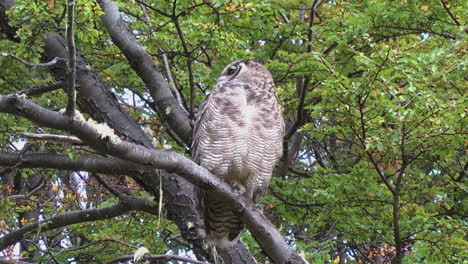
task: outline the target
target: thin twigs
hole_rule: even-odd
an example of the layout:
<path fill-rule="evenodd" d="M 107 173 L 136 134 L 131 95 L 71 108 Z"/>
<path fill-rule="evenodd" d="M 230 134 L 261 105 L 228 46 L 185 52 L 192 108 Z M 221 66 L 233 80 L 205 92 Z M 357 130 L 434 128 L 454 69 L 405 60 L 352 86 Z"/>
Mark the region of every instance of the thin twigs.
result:
<path fill-rule="evenodd" d="M 49 140 L 70 143 L 76 145 L 84 145 L 84 142 L 77 137 L 73 136 L 62 135 L 50 134 L 44 134 L 24 133 L 19 133 L 19 135 L 32 139 L 41 140 Z"/>
<path fill-rule="evenodd" d="M 189 263 L 201 264 L 205 264 L 205 262 L 195 260 L 185 257 L 173 255 L 155 255 L 147 254 L 144 256 L 144 260 L 163 260 L 168 261 L 172 260 L 177 261 L 181 261 Z M 110 260 L 104 263 L 107 264 L 118 263 L 123 262 L 134 259 L 134 255 L 127 255 L 125 256 L 117 257 L 117 258 Z"/>
<path fill-rule="evenodd" d="M 172 75 L 168 61 L 166 52 L 162 49 L 160 49 L 160 51 L 164 66 L 166 74 L 170 84 L 169 87 L 170 88 L 178 103 L 182 110 L 187 114 L 189 114 L 184 105 L 184 102 L 181 96 L 181 95 L 177 89 L 175 82 Z M 140 6 L 144 14 L 145 18 L 145 22 L 148 24 L 151 35 L 155 35 L 155 33 L 153 29 L 152 28 L 152 24 L 150 19 L 146 10 L 146 6 L 142 3 L 140 3 Z"/>
<path fill-rule="evenodd" d="M 176 86 L 175 82 L 172 76 L 166 53 L 162 50 L 161 51 L 161 57 L 162 57 L 165 70 L 167 77 L 171 85 L 169 87 L 176 98 L 177 102 L 178 102 L 180 107 L 188 114 L 189 114 L 185 107 L 184 106 L 183 99 L 182 101 L 181 95 L 177 89 Z"/>
<path fill-rule="evenodd" d="M 67 32 L 68 59 L 68 87 L 67 91 L 68 101 L 67 105 L 66 110 L 67 115 L 72 116 L 75 114 L 75 109 L 76 93 L 75 89 L 76 83 L 76 50 L 75 45 L 73 28 L 74 20 L 74 14 L 75 0 L 68 0 L 67 28 L 66 32 Z"/>
<path fill-rule="evenodd" d="M 49 67 L 55 65 L 58 61 L 62 60 L 62 59 L 58 57 L 54 57 L 50 62 L 42 63 L 27 62 L 27 61 L 13 54 L 9 53 L 0 53 L 0 56 L 3 57 L 9 57 L 13 58 L 22 63 L 28 67 L 32 68 L 39 67 Z"/>
<path fill-rule="evenodd" d="M 305 77 L 304 80 L 303 84 L 301 88 L 301 92 L 297 109 L 297 118 L 295 122 L 290 128 L 286 134 L 284 138 L 285 141 L 288 141 L 300 126 L 303 122 L 303 115 L 304 117 L 303 111 L 307 89 L 307 87 L 310 81 L 310 77 Z"/>
<path fill-rule="evenodd" d="M 92 173 L 93 176 L 98 182 L 100 184 L 111 193 L 118 198 L 122 198 L 123 194 L 119 192 L 119 191 L 112 187 L 99 176 L 100 175 L 96 173 Z"/>
<path fill-rule="evenodd" d="M 56 90 L 61 88 L 64 86 L 64 82 L 62 81 L 58 81 L 56 82 L 44 85 L 34 87 L 23 90 L 18 92 L 18 94 L 24 94 L 28 96 L 39 95 L 43 94 L 44 93 Z"/>
<path fill-rule="evenodd" d="M 194 119 L 195 97 L 195 87 L 193 74 L 192 63 L 191 55 L 186 42 L 183 32 L 181 28 L 178 20 L 178 16 L 175 13 L 176 8 L 176 3 L 174 2 L 174 10 L 172 19 L 178 33 L 180 39 L 182 43 L 183 51 L 184 49 L 184 54 L 187 60 L 187 65 L 189 77 L 190 93 L 190 104 L 189 117 L 190 119 Z"/>
<path fill-rule="evenodd" d="M 444 8 L 451 18 L 453 20 L 457 26 L 461 26 L 461 24 L 460 23 L 452 13 L 449 8 L 443 0 L 440 0 L 440 1 L 442 4 Z"/>
<path fill-rule="evenodd" d="M 299 104 L 297 110 L 297 118 L 296 122 L 292 125 L 284 137 L 284 141 L 288 141 L 296 131 L 302 124 L 304 120 L 304 115 L 303 111 L 305 99 L 309 83 L 310 83 L 310 77 L 306 76 L 300 88 L 300 93 Z M 309 24 L 307 39 L 307 52 L 312 52 L 312 46 L 313 30 L 312 30 L 317 9 L 325 1 L 314 0 L 314 1 L 310 9 L 310 13 Z"/>

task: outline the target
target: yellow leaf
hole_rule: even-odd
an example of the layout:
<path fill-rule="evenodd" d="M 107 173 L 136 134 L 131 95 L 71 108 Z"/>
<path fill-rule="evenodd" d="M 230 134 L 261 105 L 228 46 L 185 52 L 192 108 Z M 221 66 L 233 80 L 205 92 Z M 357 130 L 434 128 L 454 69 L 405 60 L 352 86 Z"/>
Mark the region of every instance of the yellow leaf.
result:
<path fill-rule="evenodd" d="M 337 257 L 337 258 L 333 260 L 333 264 L 334 263 L 336 264 L 340 262 L 340 257 Z"/>
<path fill-rule="evenodd" d="M 229 6 L 231 7 L 226 7 L 226 10 L 230 11 L 234 11 L 238 5 L 234 5 L 236 4 Z"/>
<path fill-rule="evenodd" d="M 375 197 L 377 195 L 375 194 L 370 192 L 367 194 L 371 197 Z"/>
<path fill-rule="evenodd" d="M 427 12 L 429 9 L 429 7 L 425 5 L 426 6 L 422 6 L 421 9 L 422 11 Z"/>

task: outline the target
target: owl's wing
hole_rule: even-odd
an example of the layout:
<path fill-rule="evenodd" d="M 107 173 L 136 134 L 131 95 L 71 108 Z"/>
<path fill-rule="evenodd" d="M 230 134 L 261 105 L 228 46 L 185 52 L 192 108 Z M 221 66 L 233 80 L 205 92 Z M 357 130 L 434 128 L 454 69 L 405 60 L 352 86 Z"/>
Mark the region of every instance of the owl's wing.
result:
<path fill-rule="evenodd" d="M 199 152 L 198 146 L 200 138 L 200 132 L 201 120 L 203 120 L 208 104 L 210 97 L 210 93 L 200 104 L 199 109 L 196 114 L 195 117 L 195 123 L 193 128 L 192 147 L 191 146 L 192 156 L 194 162 L 199 163 L 199 155 L 198 150 Z"/>

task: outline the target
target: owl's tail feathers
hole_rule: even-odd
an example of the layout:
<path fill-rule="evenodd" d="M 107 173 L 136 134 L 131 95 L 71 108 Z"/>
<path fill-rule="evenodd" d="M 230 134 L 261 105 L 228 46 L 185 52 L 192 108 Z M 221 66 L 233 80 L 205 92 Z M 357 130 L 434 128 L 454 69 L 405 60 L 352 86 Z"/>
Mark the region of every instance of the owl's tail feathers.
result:
<path fill-rule="evenodd" d="M 208 245 L 225 248 L 229 247 L 237 242 L 240 233 L 243 227 L 243 225 L 239 217 L 234 214 L 232 205 L 225 201 L 220 200 L 219 198 L 209 194 L 205 194 L 205 218 L 206 240 Z"/>

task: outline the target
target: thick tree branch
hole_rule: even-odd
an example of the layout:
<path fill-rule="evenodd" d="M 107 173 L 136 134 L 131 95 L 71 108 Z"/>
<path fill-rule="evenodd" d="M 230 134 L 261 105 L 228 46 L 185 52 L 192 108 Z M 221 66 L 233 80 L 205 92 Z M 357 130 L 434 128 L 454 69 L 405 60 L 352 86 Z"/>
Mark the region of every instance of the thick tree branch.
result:
<path fill-rule="evenodd" d="M 253 202 L 220 178 L 213 175 L 204 168 L 199 166 L 189 159 L 175 152 L 149 149 L 139 145 L 122 140 L 110 133 L 105 133 L 98 127 L 78 118 L 72 119 L 66 115 L 43 108 L 21 97 L 0 95 L 0 111 L 25 117 L 34 122 L 48 127 L 70 132 L 98 151 L 129 161 L 176 173 L 192 183 L 206 190 L 216 193 L 231 202 L 236 212 L 268 256 L 276 263 L 300 263 L 305 261 L 291 250 L 281 235 L 259 210 Z"/>
<path fill-rule="evenodd" d="M 108 0 L 100 0 L 99 2 L 105 13 L 101 18 L 105 26 L 113 41 L 127 58 L 131 66 L 140 77 L 146 85 L 154 100 L 159 113 L 165 116 L 170 128 L 174 130 L 185 143 L 190 146 L 192 132 L 189 118 L 183 109 L 179 105 L 176 99 L 172 93 L 159 69 L 154 63 L 151 57 L 137 41 L 134 35 L 129 32 L 124 21 L 122 19 L 115 3 Z"/>
<path fill-rule="evenodd" d="M 121 135 L 126 139 L 139 143 L 148 147 L 152 146 L 151 141 L 135 121 L 130 118 L 122 109 L 117 101 L 103 81 L 84 58 L 77 54 L 77 71 L 76 75 L 77 85 L 77 102 L 80 110 L 87 113 L 94 119 L 100 122 L 104 121 L 109 124 Z M 49 57 L 55 57 L 66 58 L 68 55 L 66 42 L 59 34 L 52 32 L 47 32 L 45 42 L 45 54 Z M 57 79 L 62 79 L 66 74 L 66 65 L 58 63 L 52 70 Z"/>
<path fill-rule="evenodd" d="M 76 171 L 80 170 L 97 173 L 119 175 L 131 175 L 145 171 L 155 170 L 148 166 L 143 166 L 139 164 L 119 159 L 114 158 L 89 156 L 83 155 L 75 159 L 71 159 L 68 155 L 47 153 L 26 153 L 21 155 L 20 153 L 0 152 L 0 166 L 6 167 L 25 168 L 45 168 Z"/>

